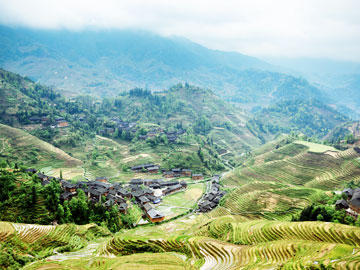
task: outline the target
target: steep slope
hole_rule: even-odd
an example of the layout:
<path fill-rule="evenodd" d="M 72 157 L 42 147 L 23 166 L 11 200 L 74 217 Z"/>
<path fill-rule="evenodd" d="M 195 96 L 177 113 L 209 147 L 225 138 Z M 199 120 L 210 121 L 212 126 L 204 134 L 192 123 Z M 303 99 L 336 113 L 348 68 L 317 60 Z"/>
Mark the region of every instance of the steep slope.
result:
<path fill-rule="evenodd" d="M 211 50 L 181 38 L 166 38 L 144 32 L 126 31 L 80 31 L 76 32 L 64 31 L 53 31 L 21 29 L 2 26 L 0 30 L 0 42 L 2 46 L 0 50 L 0 64 L 5 68 L 33 78 L 48 85 L 53 85 L 60 89 L 66 94 L 93 93 L 102 96 L 113 96 L 124 90 L 139 87 L 155 90 L 167 88 L 179 82 L 187 81 L 193 84 L 214 89 L 218 95 L 233 101 L 267 103 L 274 99 L 305 97 L 323 97 L 321 92 L 304 80 L 275 72 L 272 66 L 255 58 L 233 52 L 224 52 Z"/>
<path fill-rule="evenodd" d="M 285 219 L 311 203 L 323 200 L 326 191 L 332 191 L 343 188 L 345 184 L 351 181 L 357 181 L 360 173 L 359 163 L 357 159 L 360 155 L 353 148 L 345 151 L 336 151 L 332 148 L 327 146 L 298 141 L 291 142 L 287 139 L 273 144 L 247 157 L 243 164 L 225 176 L 223 182 L 226 186 L 233 189 L 224 197 L 222 206 L 227 209 L 229 213 L 254 217 L 277 218 Z"/>
<path fill-rule="evenodd" d="M 19 129 L 0 124 L 0 138 L 1 144 L 0 157 L 6 159 L 13 161 L 21 160 L 25 165 L 40 167 L 50 164 L 55 167 L 58 166 L 71 167 L 79 165 L 83 162 L 70 156 L 62 150 L 31 135 Z"/>

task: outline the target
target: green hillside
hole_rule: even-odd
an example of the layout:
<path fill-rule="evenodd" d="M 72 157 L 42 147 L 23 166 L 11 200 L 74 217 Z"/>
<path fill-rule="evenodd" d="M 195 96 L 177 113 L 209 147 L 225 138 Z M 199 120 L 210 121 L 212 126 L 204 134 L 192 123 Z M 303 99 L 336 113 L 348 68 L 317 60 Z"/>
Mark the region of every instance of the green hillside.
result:
<path fill-rule="evenodd" d="M 290 144 L 289 138 L 270 145 L 247 157 L 242 165 L 226 175 L 223 179 L 223 183 L 226 187 L 231 188 L 231 192 L 224 198 L 222 206 L 230 213 L 252 217 L 276 218 L 285 219 L 311 203 L 327 200 L 328 197 L 325 192 L 330 191 L 341 190 L 351 181 L 358 183 L 360 171 L 358 159 L 359 155 L 353 148 L 345 151 L 335 151 L 331 148 L 323 145 L 296 142 Z"/>
<path fill-rule="evenodd" d="M 280 102 L 263 109 L 256 113 L 253 119 L 251 119 L 249 124 L 254 128 L 264 134 L 269 133 L 271 134 L 296 132 L 305 134 L 305 136 L 322 138 L 338 126 L 342 125 L 349 120 L 348 118 L 333 108 L 316 99 L 298 99 L 294 100 L 288 100 Z"/>
<path fill-rule="evenodd" d="M 96 248 L 92 250 L 88 248 L 74 252 L 52 256 L 28 265 L 23 269 L 167 269 L 301 269 L 314 267 L 309 269 L 322 269 L 320 265 L 326 266 L 326 269 L 358 269 L 360 261 L 359 247 L 360 239 L 360 233 L 359 228 L 336 224 L 330 224 L 322 222 L 303 222 L 253 221 L 243 222 L 232 216 L 227 216 L 215 219 L 200 218 L 195 219 L 184 218 L 182 227 L 179 222 L 160 225 L 160 230 L 150 226 L 142 231 L 134 229 L 125 234 L 118 234 L 111 238 L 96 244 Z M 173 237 L 166 236 L 164 232 L 161 236 L 161 231 L 176 225 L 178 229 Z M 197 230 L 197 234 L 191 235 L 190 227 Z M 154 231 L 158 231 L 157 236 Z"/>
<path fill-rule="evenodd" d="M 0 141 L 1 145 L 0 156 L 3 159 L 7 159 L 13 162 L 20 162 L 28 166 L 34 166 L 39 168 L 49 166 L 49 164 L 54 167 L 75 167 L 83 162 L 70 156 L 62 150 L 29 134 L 25 131 L 0 124 Z"/>

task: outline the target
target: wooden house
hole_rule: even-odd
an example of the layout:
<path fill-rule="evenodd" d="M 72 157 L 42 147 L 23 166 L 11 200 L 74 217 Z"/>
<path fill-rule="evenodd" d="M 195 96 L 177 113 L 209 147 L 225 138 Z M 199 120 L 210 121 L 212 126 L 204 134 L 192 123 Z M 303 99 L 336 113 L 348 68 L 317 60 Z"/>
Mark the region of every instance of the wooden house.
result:
<path fill-rule="evenodd" d="M 192 179 L 195 180 L 203 180 L 204 178 L 203 174 L 192 174 Z"/>
<path fill-rule="evenodd" d="M 181 175 L 184 176 L 189 176 L 190 178 L 192 171 L 189 169 L 182 169 L 181 171 Z"/>
<path fill-rule="evenodd" d="M 161 213 L 158 211 L 154 209 L 150 209 L 152 210 L 149 210 L 146 214 L 150 221 L 154 223 L 156 222 L 160 222 L 164 220 L 165 218 L 165 216 Z"/>
<path fill-rule="evenodd" d="M 173 173 L 175 172 L 169 171 L 165 171 L 163 174 L 164 177 L 167 178 L 173 178 L 175 174 Z"/>
<path fill-rule="evenodd" d="M 108 183 L 108 178 L 103 176 L 104 177 L 96 177 L 96 181 L 103 182 L 104 183 Z"/>
<path fill-rule="evenodd" d="M 152 174 L 155 174 L 159 172 L 159 167 L 158 166 L 155 166 L 147 168 L 148 172 Z"/>

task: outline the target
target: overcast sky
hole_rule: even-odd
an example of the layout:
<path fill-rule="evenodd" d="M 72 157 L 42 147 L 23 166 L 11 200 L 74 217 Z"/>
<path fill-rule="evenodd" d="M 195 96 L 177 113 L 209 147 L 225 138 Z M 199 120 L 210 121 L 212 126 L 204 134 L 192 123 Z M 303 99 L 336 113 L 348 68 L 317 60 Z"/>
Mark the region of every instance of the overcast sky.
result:
<path fill-rule="evenodd" d="M 80 30 L 86 27 L 103 28 L 132 28 L 149 30 L 162 35 L 176 35 L 186 37 L 209 48 L 215 49 L 236 51 L 257 57 L 312 57 L 360 61 L 360 0 L 224 0 L 220 1 L 204 0 L 102 0 L 96 1 L 88 0 L 0 0 L 0 24 L 28 26 L 34 28 L 62 28 Z"/>

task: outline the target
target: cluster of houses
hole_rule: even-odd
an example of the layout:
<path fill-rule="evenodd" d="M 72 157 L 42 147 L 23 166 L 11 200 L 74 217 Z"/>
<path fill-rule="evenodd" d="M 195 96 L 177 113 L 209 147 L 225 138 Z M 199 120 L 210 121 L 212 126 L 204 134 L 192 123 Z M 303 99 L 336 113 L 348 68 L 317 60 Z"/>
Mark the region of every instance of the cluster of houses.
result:
<path fill-rule="evenodd" d="M 159 222 L 164 220 L 165 216 L 157 210 L 153 208 L 151 204 L 157 204 L 161 202 L 163 197 L 185 189 L 187 188 L 187 183 L 184 181 L 180 181 L 174 180 L 166 181 L 163 179 L 132 179 L 128 184 L 124 185 L 121 183 L 109 183 L 107 177 L 98 177 L 93 181 L 81 181 L 74 183 L 61 179 L 57 178 L 63 191 L 59 198 L 63 201 L 70 200 L 77 195 L 79 189 L 83 190 L 87 197 L 94 203 L 103 202 L 104 206 L 107 207 L 117 206 L 120 213 L 126 214 L 128 209 L 128 202 L 131 201 L 136 204 L 138 204 L 143 211 L 145 216 L 152 222 Z M 43 186 L 44 185 L 50 184 L 50 181 L 55 178 L 41 173 L 37 173 L 37 169 L 27 169 L 24 171 L 36 175 L 41 181 Z M 105 201 L 101 201 L 104 196 Z"/>
<path fill-rule="evenodd" d="M 354 190 L 350 188 L 346 188 L 341 192 L 346 195 L 346 201 L 345 199 L 337 200 L 335 204 L 335 208 L 339 210 L 341 209 L 345 209 L 347 215 L 354 217 L 356 219 L 358 218 L 360 211 L 360 188 L 358 188 Z"/>
<path fill-rule="evenodd" d="M 102 135 L 110 135 L 114 133 L 117 128 L 119 132 L 125 131 L 128 132 L 135 134 L 135 133 L 137 130 L 136 123 L 134 122 L 130 122 L 121 120 L 117 118 L 112 118 L 111 120 L 113 123 L 113 127 L 107 127 L 99 131 L 99 134 Z"/>
<path fill-rule="evenodd" d="M 219 182 L 220 180 L 220 176 L 215 174 L 212 178 L 211 186 L 210 191 L 205 194 L 201 202 L 199 202 L 197 211 L 200 212 L 207 212 L 217 207 L 221 199 L 226 193 L 225 191 L 221 191 Z"/>
<path fill-rule="evenodd" d="M 178 137 L 179 136 L 185 133 L 186 131 L 182 129 L 178 129 L 177 131 L 172 131 L 164 132 L 163 128 L 156 128 L 158 129 L 153 129 L 146 134 L 144 135 L 139 135 L 138 139 L 141 140 L 145 140 L 148 138 L 150 138 L 158 136 L 165 134 L 169 142 L 175 142 Z"/>
<path fill-rule="evenodd" d="M 131 167 L 131 171 L 139 173 L 140 172 L 145 172 L 153 174 L 157 174 L 161 171 L 164 178 L 176 178 L 184 176 L 187 177 L 191 177 L 193 181 L 194 180 L 203 180 L 205 176 L 201 173 L 192 173 L 192 170 L 184 168 L 176 168 L 169 170 L 161 169 L 158 165 L 152 164 L 141 164 Z"/>
<path fill-rule="evenodd" d="M 30 122 L 33 123 L 40 123 L 44 125 L 49 124 L 50 118 L 47 116 L 41 116 L 43 117 L 37 116 L 31 116 L 29 119 Z M 49 127 L 54 128 L 64 128 L 69 126 L 68 120 L 67 122 L 63 117 L 58 117 L 56 118 L 55 119 L 55 123 L 54 123 Z"/>

